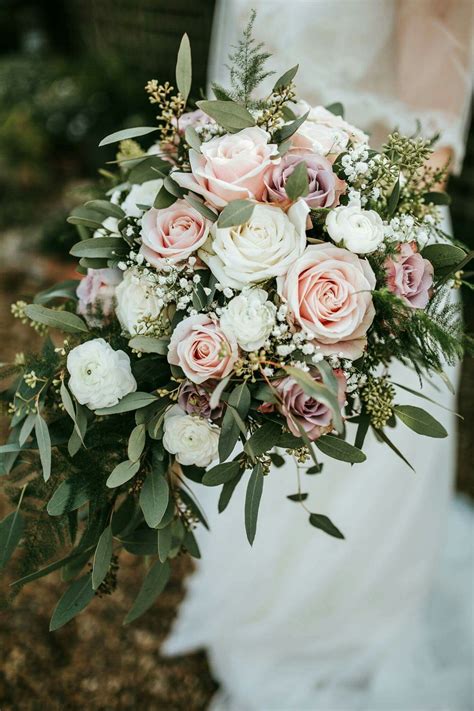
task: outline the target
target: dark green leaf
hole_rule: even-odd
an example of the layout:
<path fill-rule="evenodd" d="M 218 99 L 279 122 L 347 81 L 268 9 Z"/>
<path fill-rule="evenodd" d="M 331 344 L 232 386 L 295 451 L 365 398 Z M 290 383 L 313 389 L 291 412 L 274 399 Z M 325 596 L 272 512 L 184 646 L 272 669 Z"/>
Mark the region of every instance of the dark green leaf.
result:
<path fill-rule="evenodd" d="M 247 486 L 245 504 L 245 527 L 248 540 L 252 546 L 255 537 L 257 525 L 258 512 L 263 489 L 263 483 L 264 479 L 262 465 L 258 462 L 253 469 Z"/>
<path fill-rule="evenodd" d="M 273 92 L 277 92 L 280 89 L 286 87 L 291 84 L 298 70 L 299 66 L 298 64 L 288 70 L 282 75 L 278 78 L 273 87 Z"/>
<path fill-rule="evenodd" d="M 274 140 L 279 144 L 285 141 L 293 135 L 304 122 L 307 118 L 309 114 L 309 111 L 290 123 L 286 124 L 276 131 L 274 135 Z"/>
<path fill-rule="evenodd" d="M 111 526 L 108 526 L 102 533 L 99 539 L 95 553 L 93 562 L 92 579 L 92 586 L 94 590 L 98 589 L 104 580 L 109 569 L 112 557 L 113 549 L 113 539 Z"/>
<path fill-rule="evenodd" d="M 344 535 L 342 533 L 332 522 L 327 516 L 321 514 L 311 513 L 309 517 L 309 521 L 311 525 L 322 530 L 327 534 L 340 539 L 344 539 Z"/>
<path fill-rule="evenodd" d="M 426 204 L 441 205 L 449 205 L 451 202 L 450 196 L 444 192 L 432 191 L 434 192 L 428 192 L 423 195 L 423 200 Z"/>
<path fill-rule="evenodd" d="M 130 339 L 128 343 L 129 347 L 141 352 L 150 353 L 156 353 L 160 355 L 167 355 L 168 352 L 169 340 L 164 338 L 159 338 L 148 336 L 138 335 Z"/>
<path fill-rule="evenodd" d="M 121 130 L 108 135 L 99 143 L 99 147 L 129 139 L 136 138 L 159 130 L 158 126 L 154 127 L 137 127 Z"/>
<path fill-rule="evenodd" d="M 119 538 L 126 550 L 133 555 L 145 556 L 152 555 L 157 555 L 157 531 L 148 527 L 142 528 L 129 532 L 121 534 Z"/>
<path fill-rule="evenodd" d="M 204 526 L 205 528 L 209 530 L 209 526 L 205 516 L 201 510 L 198 504 L 191 495 L 182 488 L 180 491 L 180 497 L 187 507 Z"/>
<path fill-rule="evenodd" d="M 278 468 L 282 467 L 284 465 L 285 461 L 284 457 L 277 453 L 273 452 L 269 455 L 273 465 Z"/>
<path fill-rule="evenodd" d="M 34 304 L 44 304 L 56 298 L 76 299 L 76 289 L 80 282 L 78 279 L 69 279 L 56 284 L 49 288 L 37 293 L 34 299 Z"/>
<path fill-rule="evenodd" d="M 325 108 L 333 114 L 340 117 L 344 118 L 344 108 L 342 103 L 338 102 L 335 102 L 331 104 L 326 106 Z"/>
<path fill-rule="evenodd" d="M 243 421 L 247 416 L 251 402 L 251 397 L 249 389 L 246 383 L 242 383 L 235 388 L 231 393 L 228 400 L 228 404 L 236 409 Z"/>
<path fill-rule="evenodd" d="M 200 550 L 195 537 L 191 530 L 188 530 L 185 535 L 183 540 L 183 544 L 186 549 L 191 556 L 197 559 L 201 558 Z"/>
<path fill-rule="evenodd" d="M 135 620 L 148 610 L 164 589 L 169 579 L 170 573 L 169 562 L 162 563 L 158 559 L 149 570 L 136 599 L 131 609 L 124 620 L 124 624 L 129 624 Z"/>
<path fill-rule="evenodd" d="M 72 619 L 84 609 L 86 608 L 94 596 L 94 592 L 91 582 L 91 574 L 90 572 L 72 583 L 59 601 L 53 613 L 49 627 L 50 631 L 54 631 L 63 626 Z"/>
<path fill-rule="evenodd" d="M 146 439 L 146 428 L 145 424 L 138 424 L 132 431 L 129 438 L 127 451 L 129 460 L 134 462 L 139 460 L 143 452 Z"/>
<path fill-rule="evenodd" d="M 125 217 L 125 213 L 120 206 L 110 202 L 106 200 L 92 200 L 85 203 L 85 207 L 93 210 L 106 217 L 112 216 L 120 220 Z"/>
<path fill-rule="evenodd" d="M 46 576 L 55 571 L 62 568 L 69 563 L 79 557 L 88 553 L 90 554 L 93 550 L 93 546 L 91 546 L 87 549 L 83 550 L 77 550 L 71 554 L 25 576 L 11 583 L 11 586 L 23 585 Z"/>
<path fill-rule="evenodd" d="M 280 437 L 282 429 L 281 425 L 272 421 L 266 422 L 254 432 L 245 444 L 244 451 L 250 456 L 256 457 L 266 452 L 275 446 Z"/>
<path fill-rule="evenodd" d="M 50 516 L 60 516 L 66 512 L 72 511 L 79 508 L 89 501 L 90 497 L 90 485 L 87 478 L 72 474 L 69 478 L 62 482 L 56 490 L 47 505 L 47 511 Z"/>
<path fill-rule="evenodd" d="M 121 237 L 106 236 L 87 239 L 77 243 L 70 249 L 70 254 L 77 257 L 81 257 L 107 259 L 113 258 L 125 254 L 128 250 L 128 245 Z"/>
<path fill-rule="evenodd" d="M 51 473 L 51 441 L 48 426 L 42 416 L 38 413 L 35 420 L 35 432 L 43 473 L 43 477 L 45 481 L 48 481 Z"/>
<path fill-rule="evenodd" d="M 127 460 L 120 463 L 113 469 L 106 482 L 106 486 L 110 488 L 115 488 L 125 483 L 134 477 L 140 467 L 140 461 L 134 462 Z"/>
<path fill-rule="evenodd" d="M 400 197 L 400 179 L 397 180 L 388 199 L 387 204 L 387 218 L 389 218 L 395 213 Z"/>
<path fill-rule="evenodd" d="M 221 514 L 227 507 L 229 503 L 233 493 L 237 485 L 240 481 L 243 475 L 243 469 L 238 476 L 227 482 L 224 485 L 221 492 L 218 503 L 218 510 Z"/>
<path fill-rule="evenodd" d="M 0 523 L 0 571 L 6 566 L 10 559 L 23 534 L 23 520 L 17 507 L 17 509 L 5 517 Z"/>
<path fill-rule="evenodd" d="M 153 206 L 156 209 L 164 209 L 170 206 L 176 202 L 177 197 L 169 192 L 164 185 L 160 189 L 154 201 Z"/>
<path fill-rule="evenodd" d="M 285 184 L 285 191 L 289 199 L 293 201 L 297 200 L 300 197 L 305 197 L 308 193 L 308 173 L 306 161 L 301 161 L 296 166 L 288 178 Z"/>
<path fill-rule="evenodd" d="M 203 203 L 202 201 L 192 194 L 188 193 L 185 197 L 186 201 L 203 216 L 213 222 L 218 218 L 217 214 Z"/>
<path fill-rule="evenodd" d="M 115 405 L 108 408 L 101 408 L 95 411 L 97 415 L 107 415 L 127 412 L 139 409 L 145 407 L 158 400 L 156 396 L 150 393 L 144 392 L 134 392 L 126 395 Z"/>
<path fill-rule="evenodd" d="M 236 477 L 240 470 L 240 465 L 239 461 L 233 461 L 231 462 L 223 463 L 215 466 L 204 474 L 202 481 L 203 484 L 207 486 L 217 486 L 225 483 Z"/>
<path fill-rule="evenodd" d="M 243 199 L 239 199 L 231 202 L 223 209 L 219 216 L 217 223 L 219 228 L 228 228 L 246 223 L 250 218 L 253 212 L 255 205 L 253 202 Z"/>
<path fill-rule="evenodd" d="M 240 429 L 236 421 L 231 407 L 227 407 L 224 416 L 221 427 L 221 431 L 218 444 L 219 450 L 219 457 L 221 462 L 225 461 L 231 454 L 239 438 Z"/>
<path fill-rule="evenodd" d="M 401 452 L 388 437 L 384 431 L 380 429 L 372 428 L 378 438 L 385 442 L 396 455 L 403 460 L 408 467 L 413 471 L 415 471 L 413 467 Z"/>
<path fill-rule="evenodd" d="M 78 315 L 64 311 L 58 311 L 36 304 L 29 304 L 25 309 L 25 314 L 32 320 L 66 332 L 77 333 L 87 333 L 89 329 L 84 321 Z"/>
<path fill-rule="evenodd" d="M 358 448 L 358 449 L 362 449 L 370 423 L 370 417 L 367 415 L 361 415 L 357 430 L 354 446 Z"/>
<path fill-rule="evenodd" d="M 454 267 L 460 263 L 466 257 L 466 252 L 462 249 L 456 246 L 447 244 L 432 244 L 434 245 L 429 245 L 422 250 L 422 256 L 430 261 L 436 271 Z"/>
<path fill-rule="evenodd" d="M 159 560 L 164 563 L 168 557 L 171 549 L 172 541 L 172 535 L 171 526 L 169 525 L 164 528 L 157 531 L 157 543 Z"/>
<path fill-rule="evenodd" d="M 205 113 L 212 118 L 225 129 L 232 133 L 250 127 L 255 126 L 255 120 L 248 110 L 233 101 L 212 100 L 210 101 L 205 100 L 197 102 L 197 106 Z"/>
<path fill-rule="evenodd" d="M 20 430 L 18 443 L 20 448 L 23 446 L 30 435 L 35 425 L 36 416 L 34 413 L 30 413 L 25 419 Z"/>
<path fill-rule="evenodd" d="M 169 486 L 165 477 L 157 470 L 153 469 L 150 474 L 146 477 L 140 493 L 139 502 L 147 523 L 151 528 L 155 528 L 161 521 L 167 508 L 169 499 Z"/>
<path fill-rule="evenodd" d="M 447 437 L 448 433 L 442 424 L 437 421 L 433 416 L 421 408 L 409 405 L 395 405 L 393 409 L 397 417 L 407 426 L 418 434 L 435 438 L 442 438 Z"/>
<path fill-rule="evenodd" d="M 302 493 L 298 493 L 291 495 L 287 495 L 287 498 L 292 501 L 297 502 L 301 502 L 307 499 L 309 494 L 305 493 L 301 492 Z"/>
<path fill-rule="evenodd" d="M 347 442 L 332 435 L 328 434 L 316 439 L 314 443 L 319 450 L 328 456 L 338 460 L 353 463 L 360 463 L 366 460 L 366 456 L 361 450 Z"/>

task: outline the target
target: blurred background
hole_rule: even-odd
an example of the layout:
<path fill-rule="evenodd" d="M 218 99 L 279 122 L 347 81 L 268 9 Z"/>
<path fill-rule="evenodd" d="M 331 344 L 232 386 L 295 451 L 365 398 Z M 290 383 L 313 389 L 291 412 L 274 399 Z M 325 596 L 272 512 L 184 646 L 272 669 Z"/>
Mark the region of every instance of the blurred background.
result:
<path fill-rule="evenodd" d="M 67 254 L 76 237 L 75 228 L 65 222 L 71 209 L 100 190 L 100 168 L 115 156 L 97 147 L 101 138 L 112 131 L 134 125 L 148 125 L 155 115 L 142 88 L 150 78 L 174 82 L 175 55 L 184 30 L 190 35 L 193 55 L 193 97 L 206 87 L 206 71 L 214 8 L 214 1 L 162 0 L 58 0 L 54 1 L 0 0 L 0 237 L 2 258 L 0 264 L 0 322 L 3 362 L 10 360 L 18 350 L 35 347 L 33 332 L 10 317 L 10 303 L 20 298 L 29 299 L 35 292 L 74 273 L 74 263 Z M 182 582 L 191 564 L 183 558 L 177 567 L 172 585 L 160 598 L 154 613 L 146 616 L 130 629 L 119 626 L 136 588 L 134 559 L 124 569 L 119 593 L 111 600 L 100 601 L 54 636 L 47 631 L 50 612 L 58 596 L 59 580 L 53 576 L 22 592 L 15 604 L 15 615 L 5 612 L 6 583 L 0 589 L 0 646 L 3 655 L 0 670 L 0 708 L 5 711 L 12 709 L 35 709 L 45 704 L 48 709 L 202 709 L 215 689 L 204 654 L 169 660 L 160 659 L 159 646 L 166 634 L 183 593 Z M 474 366 L 471 358 L 464 362 L 458 410 L 464 417 L 459 426 L 457 488 L 474 497 L 472 424 L 474 420 Z M 471 125 L 463 173 L 450 181 L 454 236 L 474 248 L 474 131 Z M 466 319 L 471 329 L 474 324 L 474 293 L 463 293 Z"/>

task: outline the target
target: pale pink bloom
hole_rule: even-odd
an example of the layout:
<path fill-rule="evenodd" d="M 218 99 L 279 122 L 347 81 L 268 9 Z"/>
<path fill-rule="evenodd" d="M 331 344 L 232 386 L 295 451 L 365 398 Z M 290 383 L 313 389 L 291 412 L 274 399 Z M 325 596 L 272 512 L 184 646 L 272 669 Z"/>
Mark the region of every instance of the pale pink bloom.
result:
<path fill-rule="evenodd" d="M 191 173 L 173 173 L 173 177 L 180 186 L 203 196 L 208 203 L 220 210 L 230 202 L 237 199 L 251 199 L 260 200 L 265 187 L 263 179 L 263 175 L 272 162 L 279 162 L 279 158 L 270 159 L 277 154 L 277 146 L 268 142 L 268 136 L 262 128 L 250 127 L 236 133 L 216 137 L 202 144 L 200 154 L 191 148 L 189 152 Z"/>
<path fill-rule="evenodd" d="M 298 116 L 310 111 L 307 119 L 299 128 L 292 138 L 292 144 L 294 148 L 310 150 L 317 153 L 334 157 L 346 150 L 350 143 L 354 145 L 359 145 L 368 141 L 368 136 L 359 129 L 350 124 L 341 117 L 334 114 L 321 106 L 312 107 L 303 100 L 296 105 L 295 112 Z"/>
<path fill-rule="evenodd" d="M 76 293 L 78 297 L 77 313 L 84 316 L 87 322 L 91 325 L 100 325 L 100 320 L 97 316 L 99 314 L 104 317 L 110 316 L 114 308 L 114 299 L 116 286 L 119 284 L 122 278 L 121 270 L 106 268 L 104 269 L 88 269 L 87 274 L 80 282 L 77 288 Z"/>
<path fill-rule="evenodd" d="M 225 335 L 218 324 L 208 316 L 204 314 L 198 314 L 186 318 L 177 325 L 172 335 L 168 352 L 168 360 L 171 364 L 180 366 L 188 379 L 198 384 L 210 379 L 221 379 L 231 372 L 238 356 L 237 341 L 230 335 Z"/>
<path fill-rule="evenodd" d="M 184 261 L 206 241 L 211 223 L 183 199 L 179 199 L 172 206 L 162 209 L 151 208 L 142 218 L 142 229 L 141 234 L 142 244 L 140 251 L 149 263 L 158 268 L 162 267 L 167 264 L 173 264 Z"/>
<path fill-rule="evenodd" d="M 302 437 L 298 425 L 302 427 L 311 441 L 332 430 L 332 413 L 328 406 L 314 398 L 306 394 L 300 386 L 292 377 L 288 376 L 273 384 L 279 395 L 279 401 L 275 408 L 286 418 L 288 428 L 296 437 Z M 346 381 L 342 371 L 338 370 L 333 372 L 338 380 L 338 399 L 341 410 L 344 405 Z M 314 371 L 310 374 L 316 382 L 322 381 L 319 372 Z"/>
<path fill-rule="evenodd" d="M 416 243 L 404 243 L 400 245 L 398 254 L 387 258 L 385 265 L 387 276 L 387 284 L 390 291 L 397 295 L 408 305 L 414 308 L 425 308 L 430 298 L 430 290 L 432 286 L 434 269 L 432 264 L 418 253 Z"/>
<path fill-rule="evenodd" d="M 200 109 L 198 109 L 193 111 L 184 113 L 179 119 L 173 118 L 172 123 L 177 126 L 180 134 L 184 134 L 185 130 L 190 126 L 194 127 L 198 126 L 200 127 L 215 124 L 215 121 Z"/>
<path fill-rule="evenodd" d="M 206 387 L 193 383 L 189 381 L 185 381 L 179 388 L 178 404 L 188 415 L 198 415 L 206 419 L 218 419 L 222 414 L 223 406 L 220 401 L 215 408 L 211 409 L 210 402 L 213 387 L 216 383 L 209 382 Z"/>
<path fill-rule="evenodd" d="M 288 305 L 295 327 L 299 327 L 309 334 L 324 354 L 342 354 L 345 358 L 355 359 L 362 355 L 366 342 L 366 333 L 372 322 L 375 314 L 371 293 L 376 283 L 376 278 L 369 263 L 346 250 L 325 243 L 308 246 L 302 256 L 295 260 L 284 278 L 278 278 L 278 293 Z"/>

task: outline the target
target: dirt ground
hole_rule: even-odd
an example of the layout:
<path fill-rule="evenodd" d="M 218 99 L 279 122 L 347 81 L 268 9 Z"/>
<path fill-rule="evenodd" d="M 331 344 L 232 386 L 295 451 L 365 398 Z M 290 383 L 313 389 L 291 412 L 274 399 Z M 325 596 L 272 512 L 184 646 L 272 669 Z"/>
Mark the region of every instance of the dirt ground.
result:
<path fill-rule="evenodd" d="M 96 599 L 85 612 L 56 633 L 48 633 L 50 615 L 64 587 L 57 573 L 25 588 L 16 599 L 11 609 L 4 609 L 8 592 L 8 579 L 0 584 L 0 711 L 72 710 L 105 711 L 118 709 L 122 711 L 199 711 L 205 708 L 216 687 L 210 674 L 205 655 L 199 653 L 169 660 L 160 655 L 160 645 L 166 636 L 183 595 L 183 581 L 191 569 L 191 562 L 185 557 L 176 560 L 171 583 L 150 611 L 130 627 L 122 627 L 121 622 L 132 603 L 141 575 L 136 573 L 141 560 L 130 556 L 120 570 L 119 588 L 112 598 Z M 31 329 L 22 326 L 10 316 L 9 305 L 12 300 L 30 295 L 44 286 L 64 278 L 64 269 L 37 260 L 27 279 L 19 259 L 0 275 L 0 341 L 2 345 L 1 361 L 6 362 L 17 351 L 35 347 L 35 338 Z M 472 360 L 464 364 L 460 409 L 466 420 L 460 425 L 458 487 L 472 494 L 474 490 L 472 474 L 473 449 L 472 432 L 474 393 L 474 369 Z M 0 499 L 0 519 L 4 512 Z"/>

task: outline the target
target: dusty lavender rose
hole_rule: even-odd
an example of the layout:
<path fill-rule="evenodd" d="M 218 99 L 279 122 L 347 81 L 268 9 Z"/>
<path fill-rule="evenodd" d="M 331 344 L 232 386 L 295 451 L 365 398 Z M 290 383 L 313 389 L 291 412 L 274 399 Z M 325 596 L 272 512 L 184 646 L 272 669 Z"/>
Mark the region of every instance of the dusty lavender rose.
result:
<path fill-rule="evenodd" d="M 99 316 L 107 318 L 112 314 L 114 307 L 114 299 L 116 287 L 122 279 L 122 275 L 121 271 L 117 269 L 106 268 L 104 269 L 88 269 L 87 274 L 80 282 L 76 291 L 78 298 L 77 313 L 83 316 L 90 326 L 99 326 L 104 318 L 99 318 Z"/>
<path fill-rule="evenodd" d="M 330 162 L 324 157 L 318 154 L 303 151 L 287 153 L 278 164 L 270 166 L 264 176 L 265 190 L 262 199 L 271 202 L 285 203 L 289 200 L 285 187 L 288 179 L 297 165 L 303 161 L 306 163 L 308 176 L 308 194 L 303 198 L 310 208 L 331 208 L 338 204 L 340 196 L 344 190 L 345 184 L 334 173 Z"/>
<path fill-rule="evenodd" d="M 208 419 L 216 419 L 220 417 L 223 409 L 220 403 L 216 407 L 211 409 L 210 402 L 211 396 L 211 392 L 205 388 L 186 380 L 181 386 L 179 390 L 178 405 L 189 415 L 198 415 L 203 418 Z"/>
<path fill-rule="evenodd" d="M 430 292 L 433 282 L 433 265 L 418 253 L 416 243 L 404 243 L 400 245 L 398 254 L 387 258 L 385 265 L 387 276 L 387 286 L 393 293 L 397 295 L 408 305 L 414 308 L 425 308 L 430 298 Z"/>
<path fill-rule="evenodd" d="M 182 114 L 179 119 L 173 118 L 172 121 L 173 125 L 176 125 L 180 134 L 184 134 L 185 130 L 190 126 L 195 127 L 200 127 L 215 124 L 215 121 L 200 109 L 199 109 Z"/>
<path fill-rule="evenodd" d="M 285 416 L 289 430 L 297 437 L 301 436 L 298 424 L 304 429 L 310 440 L 315 440 L 332 429 L 332 413 L 328 407 L 305 393 L 293 378 L 288 376 L 273 384 L 281 400 L 276 406 L 280 413 Z M 338 381 L 338 398 L 341 409 L 344 405 L 346 381 L 342 371 L 336 369 L 334 373 Z M 311 374 L 315 381 L 321 381 L 321 375 L 314 370 Z"/>

